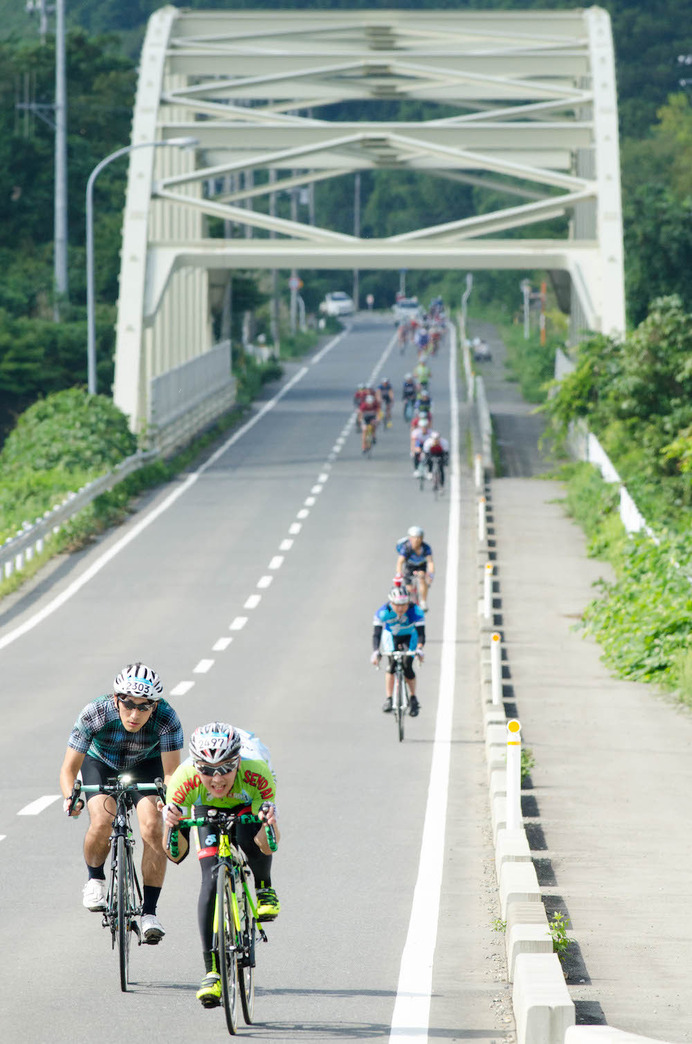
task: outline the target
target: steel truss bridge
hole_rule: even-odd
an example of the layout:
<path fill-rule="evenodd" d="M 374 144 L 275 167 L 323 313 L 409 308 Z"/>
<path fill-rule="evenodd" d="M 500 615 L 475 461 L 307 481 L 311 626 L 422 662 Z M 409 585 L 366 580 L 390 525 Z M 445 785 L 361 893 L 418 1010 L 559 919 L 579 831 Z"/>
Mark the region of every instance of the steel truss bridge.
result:
<path fill-rule="evenodd" d="M 550 12 L 428 11 L 186 11 L 166 6 L 151 16 L 143 48 L 133 121 L 132 145 L 194 136 L 195 150 L 144 147 L 131 151 L 124 221 L 113 397 L 137 430 L 192 429 L 227 408 L 233 397 L 229 341 L 213 327 L 233 269 L 367 269 L 541 269 L 554 273 L 570 312 L 574 336 L 583 329 L 622 334 L 625 318 L 616 87 L 610 17 L 600 8 Z M 379 170 L 404 170 L 450 179 L 492 192 L 493 209 L 378 239 L 365 239 L 295 217 L 277 215 L 277 198 L 326 180 Z M 386 102 L 425 101 L 436 115 L 423 121 L 343 120 L 343 102 L 357 102 L 376 117 Z M 524 239 L 526 225 L 563 231 Z"/>

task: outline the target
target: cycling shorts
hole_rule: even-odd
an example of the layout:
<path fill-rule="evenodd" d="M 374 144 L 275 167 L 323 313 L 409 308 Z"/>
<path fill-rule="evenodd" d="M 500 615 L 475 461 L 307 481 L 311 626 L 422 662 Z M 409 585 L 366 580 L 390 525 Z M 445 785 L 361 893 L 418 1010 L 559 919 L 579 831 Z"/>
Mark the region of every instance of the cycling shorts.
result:
<path fill-rule="evenodd" d="M 115 778 L 120 773 L 127 772 L 133 782 L 144 783 L 153 783 L 155 779 L 164 777 L 164 771 L 160 754 L 143 760 L 125 769 L 114 769 L 101 760 L 86 754 L 81 769 L 82 780 L 85 785 L 102 785 Z M 132 793 L 133 804 L 137 805 L 141 799 L 150 796 L 157 797 L 156 792 L 152 791 L 148 793 Z M 88 801 L 99 795 L 92 793 L 84 795 Z"/>

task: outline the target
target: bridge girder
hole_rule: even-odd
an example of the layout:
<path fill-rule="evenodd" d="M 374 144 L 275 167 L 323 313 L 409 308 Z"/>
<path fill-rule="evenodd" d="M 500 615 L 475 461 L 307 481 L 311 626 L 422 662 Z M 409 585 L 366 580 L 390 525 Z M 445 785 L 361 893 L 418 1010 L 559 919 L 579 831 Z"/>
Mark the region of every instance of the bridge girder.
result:
<path fill-rule="evenodd" d="M 116 351 L 115 399 L 137 427 L 150 422 L 149 389 L 152 379 L 207 352 L 212 344 L 207 273 L 235 269 L 315 268 L 320 269 L 481 268 L 561 269 L 571 273 L 573 325 L 622 335 L 625 325 L 617 115 L 612 39 L 608 14 L 599 8 L 552 12 L 425 12 L 425 25 L 414 11 L 354 11 L 190 12 L 167 6 L 151 16 L 145 41 L 133 123 L 133 144 L 193 135 L 199 143 L 193 156 L 171 148 L 131 152 L 124 229 Z M 367 170 L 400 170 L 432 174 L 507 193 L 509 206 L 471 217 L 454 215 L 444 223 L 378 239 L 363 239 L 274 214 L 272 194 Z M 330 118 L 332 105 L 343 101 L 400 102 L 414 99 L 445 107 L 426 121 L 342 121 Z M 561 216 L 570 219 L 564 240 L 497 238 L 502 233 Z M 245 238 L 210 239 L 205 232 L 209 217 L 245 228 Z"/>

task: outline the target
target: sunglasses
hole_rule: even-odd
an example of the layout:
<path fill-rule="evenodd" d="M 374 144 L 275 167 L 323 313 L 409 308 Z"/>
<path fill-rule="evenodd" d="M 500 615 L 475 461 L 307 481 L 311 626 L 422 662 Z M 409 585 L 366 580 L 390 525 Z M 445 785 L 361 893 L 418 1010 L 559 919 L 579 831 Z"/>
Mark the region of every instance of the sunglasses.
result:
<path fill-rule="evenodd" d="M 218 775 L 224 776 L 235 771 L 239 764 L 239 759 L 236 758 L 222 765 L 212 766 L 196 763 L 193 765 L 199 773 L 206 776 L 211 777 Z"/>
<path fill-rule="evenodd" d="M 129 710 L 149 711 L 155 708 L 157 702 L 146 700 L 142 702 L 136 702 L 129 698 L 125 698 L 116 694 L 116 698 L 123 706 Z"/>

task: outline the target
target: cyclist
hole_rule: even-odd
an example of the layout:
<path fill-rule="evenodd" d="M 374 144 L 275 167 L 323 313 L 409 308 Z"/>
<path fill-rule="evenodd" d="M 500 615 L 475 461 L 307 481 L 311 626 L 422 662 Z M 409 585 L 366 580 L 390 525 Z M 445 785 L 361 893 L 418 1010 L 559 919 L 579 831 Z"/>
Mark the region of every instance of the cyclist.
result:
<path fill-rule="evenodd" d="M 384 420 L 387 427 L 391 427 L 391 415 L 394 398 L 394 393 L 391 383 L 388 378 L 383 378 L 377 389 L 380 395 L 380 401 L 382 405 L 384 416 Z"/>
<path fill-rule="evenodd" d="M 429 390 L 424 386 L 419 391 L 414 406 L 415 412 L 422 414 L 426 414 L 431 418 L 432 412 L 432 400 Z"/>
<path fill-rule="evenodd" d="M 353 397 L 353 405 L 358 409 L 361 403 L 367 394 L 366 389 L 366 385 L 363 383 L 359 383 Z"/>
<path fill-rule="evenodd" d="M 402 398 L 404 402 L 409 401 L 415 401 L 417 394 L 416 384 L 411 373 L 407 373 L 404 377 L 402 388 Z"/>
<path fill-rule="evenodd" d="M 413 463 L 413 477 L 418 477 L 418 468 L 421 460 L 423 444 L 428 437 L 429 429 L 429 422 L 427 417 L 423 416 L 417 419 L 416 425 L 411 430 L 410 453 L 411 459 Z"/>
<path fill-rule="evenodd" d="M 427 599 L 428 589 L 434 578 L 435 571 L 432 548 L 428 543 L 424 542 L 424 530 L 418 526 L 411 526 L 407 532 L 407 537 L 399 540 L 396 545 L 398 556 L 396 568 L 396 574 L 404 574 L 407 584 L 411 585 L 414 573 L 417 574 L 419 593 L 419 606 L 423 611 L 427 611 Z"/>
<path fill-rule="evenodd" d="M 395 584 L 389 592 L 388 600 L 375 614 L 373 621 L 373 651 L 370 661 L 377 667 L 381 658 L 380 646 L 383 630 L 391 633 L 394 650 L 410 650 L 411 656 L 403 659 L 404 671 L 410 694 L 409 714 L 416 717 L 419 713 L 420 705 L 416 692 L 416 677 L 413 668 L 413 657 L 417 654 L 422 661 L 425 642 L 425 618 L 423 612 L 416 606 L 412 604 L 406 587 Z M 385 678 L 386 697 L 382 709 L 385 713 L 391 712 L 394 681 L 395 662 L 393 657 L 389 657 L 389 664 Z"/>
<path fill-rule="evenodd" d="M 427 328 L 425 325 L 421 325 L 416 331 L 415 338 L 415 342 L 418 353 L 419 360 L 423 360 L 427 353 L 429 342 L 429 333 Z"/>
<path fill-rule="evenodd" d="M 421 360 L 414 369 L 414 374 L 420 390 L 427 387 L 431 378 L 431 372 L 429 367 L 425 362 Z"/>
<path fill-rule="evenodd" d="M 269 752 L 256 736 L 226 723 L 216 721 L 199 727 L 191 734 L 188 758 L 175 772 L 168 785 L 165 805 L 162 811 L 165 826 L 173 829 L 194 805 L 196 812 L 212 807 L 256 815 L 273 828 L 279 840 L 275 801 L 276 785 Z M 196 995 L 204 1007 L 217 1007 L 221 1001 L 221 981 L 212 945 L 216 882 L 213 871 L 218 853 L 218 841 L 212 830 L 199 828 L 197 842 L 202 879 L 198 902 L 198 919 L 206 974 Z M 246 855 L 255 881 L 259 921 L 273 921 L 280 913 L 280 903 L 271 883 L 272 856 L 263 826 L 239 822 L 236 827 L 237 842 Z M 168 858 L 179 864 L 189 853 L 189 827 L 179 830 L 178 855 L 174 858 L 169 850 Z"/>
<path fill-rule="evenodd" d="M 424 464 L 429 474 L 432 475 L 432 466 L 434 457 L 440 457 L 440 485 L 443 489 L 445 480 L 445 467 L 448 463 L 449 459 L 449 444 L 447 440 L 441 437 L 439 432 L 435 431 L 431 431 L 428 437 L 423 444 L 422 449 Z"/>
<path fill-rule="evenodd" d="M 358 415 L 359 426 L 362 434 L 362 451 L 367 453 L 366 436 L 366 427 L 369 423 L 372 428 L 372 444 L 376 442 L 375 436 L 379 412 L 377 401 L 374 395 L 368 395 L 360 405 Z"/>
<path fill-rule="evenodd" d="M 67 813 L 74 783 L 80 771 L 84 785 L 102 784 L 117 774 L 127 771 L 134 782 L 151 783 L 160 776 L 166 783 L 179 765 L 183 739 L 182 725 L 174 709 L 161 697 L 163 686 L 156 672 L 139 661 L 128 665 L 114 678 L 113 693 L 99 697 L 84 707 L 73 726 L 60 774 L 60 787 L 65 800 L 63 807 Z M 166 864 L 161 821 L 157 808 L 157 796 L 134 793 L 134 797 L 143 845 L 142 868 L 143 893 L 142 942 L 157 944 L 166 933 L 156 915 L 157 904 L 164 880 Z M 107 889 L 104 867 L 110 848 L 110 837 L 115 807 L 112 797 L 95 793 L 86 796 L 90 822 L 84 841 L 84 855 L 89 879 L 83 889 L 83 906 L 94 912 L 105 910 Z M 84 805 L 80 800 L 71 815 L 78 816 Z"/>

